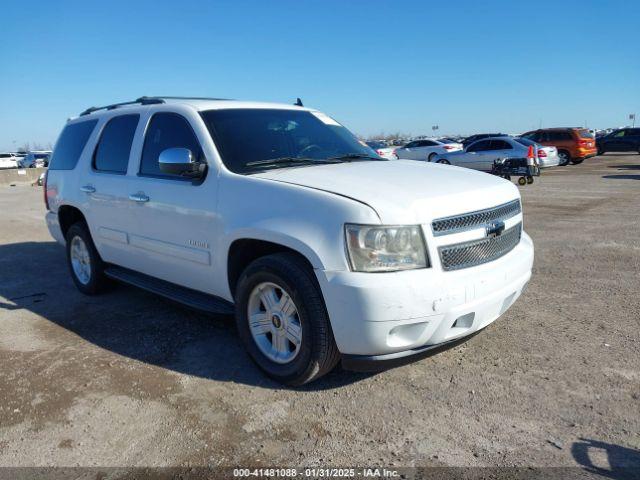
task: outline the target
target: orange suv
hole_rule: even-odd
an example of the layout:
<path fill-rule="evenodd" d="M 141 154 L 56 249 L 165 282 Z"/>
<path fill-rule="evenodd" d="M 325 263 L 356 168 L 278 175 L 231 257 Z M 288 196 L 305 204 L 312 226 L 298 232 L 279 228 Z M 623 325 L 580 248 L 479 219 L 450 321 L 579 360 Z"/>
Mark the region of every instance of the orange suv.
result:
<path fill-rule="evenodd" d="M 553 146 L 557 147 L 560 165 L 565 165 L 569 163 L 578 164 L 587 158 L 597 155 L 597 150 L 595 137 L 588 129 L 580 128 L 548 128 L 546 129 L 540 129 L 522 134 L 521 136 L 544 146 Z"/>

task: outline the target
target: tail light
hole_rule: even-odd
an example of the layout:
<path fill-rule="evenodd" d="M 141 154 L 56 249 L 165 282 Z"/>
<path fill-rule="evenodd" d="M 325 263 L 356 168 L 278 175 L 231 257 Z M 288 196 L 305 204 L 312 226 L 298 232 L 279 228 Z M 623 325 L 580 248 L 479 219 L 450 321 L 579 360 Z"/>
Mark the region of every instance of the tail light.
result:
<path fill-rule="evenodd" d="M 582 147 L 586 147 L 588 145 L 589 141 L 587 140 L 582 140 L 582 139 L 578 141 L 578 145 Z"/>
<path fill-rule="evenodd" d="M 383 154 L 382 150 L 376 150 L 376 153 L 381 156 L 383 155 Z"/>
<path fill-rule="evenodd" d="M 43 185 L 43 191 L 44 201 L 46 208 L 48 211 L 50 210 L 47 193 L 47 191 L 48 169 L 44 174 Z"/>
<path fill-rule="evenodd" d="M 547 157 L 547 153 L 543 150 L 538 150 L 537 156 L 539 157 L 537 158 L 545 158 Z"/>
<path fill-rule="evenodd" d="M 457 147 L 449 145 L 444 145 L 443 148 L 448 151 L 453 150 Z"/>

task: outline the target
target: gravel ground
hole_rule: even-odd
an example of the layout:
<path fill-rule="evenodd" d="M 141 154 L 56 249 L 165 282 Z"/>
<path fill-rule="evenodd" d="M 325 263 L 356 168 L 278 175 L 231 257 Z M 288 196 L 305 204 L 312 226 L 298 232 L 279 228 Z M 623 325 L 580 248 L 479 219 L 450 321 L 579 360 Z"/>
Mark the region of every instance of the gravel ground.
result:
<path fill-rule="evenodd" d="M 37 187 L 1 187 L 0 196 L 0 466 L 197 466 L 201 465 L 468 466 L 577 466 L 591 462 L 604 468 L 640 466 L 640 156 L 608 155 L 546 173 L 531 186 L 522 187 L 526 229 L 535 241 L 536 255 L 533 278 L 525 294 L 509 311 L 486 330 L 459 345 L 403 367 L 376 374 L 356 374 L 339 370 L 303 389 L 285 389 L 265 378 L 251 363 L 239 343 L 231 319 L 204 316 L 132 287 L 120 286 L 99 297 L 85 297 L 75 289 L 66 268 L 64 250 L 50 239 L 43 222 L 42 191 Z"/>

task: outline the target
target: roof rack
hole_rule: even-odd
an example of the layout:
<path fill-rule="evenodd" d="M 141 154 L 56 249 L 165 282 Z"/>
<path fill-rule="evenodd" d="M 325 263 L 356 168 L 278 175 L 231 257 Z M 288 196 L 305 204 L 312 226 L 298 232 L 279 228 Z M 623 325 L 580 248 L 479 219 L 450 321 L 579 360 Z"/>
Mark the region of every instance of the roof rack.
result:
<path fill-rule="evenodd" d="M 98 107 L 91 107 L 87 109 L 80 113 L 80 117 L 81 116 L 87 115 L 100 110 L 112 110 L 122 106 L 138 104 L 144 105 L 157 104 L 165 103 L 163 99 L 159 97 L 150 97 L 144 96 L 132 101 L 116 103 Z"/>
<path fill-rule="evenodd" d="M 90 107 L 79 114 L 82 116 L 87 115 L 100 110 L 112 110 L 122 106 L 138 104 L 143 105 L 161 104 L 165 103 L 165 100 L 212 100 L 219 101 L 228 99 L 205 97 L 194 97 L 172 96 L 143 96 L 133 101 L 123 102 L 97 107 Z"/>

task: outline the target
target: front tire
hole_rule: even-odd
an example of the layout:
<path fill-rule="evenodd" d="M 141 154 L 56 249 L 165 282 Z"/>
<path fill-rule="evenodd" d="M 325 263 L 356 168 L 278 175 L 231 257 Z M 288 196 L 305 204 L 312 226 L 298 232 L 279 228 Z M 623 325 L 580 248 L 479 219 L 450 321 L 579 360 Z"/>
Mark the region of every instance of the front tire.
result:
<path fill-rule="evenodd" d="M 430 154 L 429 153 L 428 160 L 429 162 L 433 162 L 434 158 L 438 155 L 436 154 L 438 153 L 434 152 Z"/>
<path fill-rule="evenodd" d="M 239 335 L 252 360 L 271 378 L 286 385 L 297 386 L 313 381 L 331 371 L 339 361 L 340 355 L 335 342 L 323 298 L 313 271 L 303 258 L 293 253 L 277 253 L 260 258 L 249 265 L 242 274 L 238 282 L 236 292 L 236 322 Z"/>
<path fill-rule="evenodd" d="M 89 295 L 93 295 L 98 293 L 104 289 L 106 279 L 103 273 L 104 269 L 104 265 L 96 249 L 85 222 L 77 222 L 70 227 L 66 235 L 67 262 L 71 273 L 72 278 L 77 288 L 83 293 Z"/>

